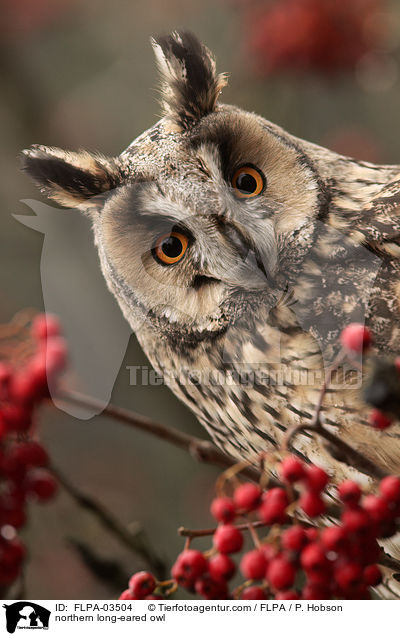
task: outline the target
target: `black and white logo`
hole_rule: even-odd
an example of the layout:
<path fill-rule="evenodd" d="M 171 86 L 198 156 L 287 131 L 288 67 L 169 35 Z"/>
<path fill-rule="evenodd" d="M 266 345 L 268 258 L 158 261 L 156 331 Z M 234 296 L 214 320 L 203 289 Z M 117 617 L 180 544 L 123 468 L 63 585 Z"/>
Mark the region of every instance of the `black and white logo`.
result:
<path fill-rule="evenodd" d="M 27 601 L 23 601 L 10 604 L 4 604 L 6 615 L 6 626 L 8 633 L 12 634 L 15 633 L 16 629 L 48 629 L 50 616 L 51 612 L 47 609 L 35 603 Z"/>

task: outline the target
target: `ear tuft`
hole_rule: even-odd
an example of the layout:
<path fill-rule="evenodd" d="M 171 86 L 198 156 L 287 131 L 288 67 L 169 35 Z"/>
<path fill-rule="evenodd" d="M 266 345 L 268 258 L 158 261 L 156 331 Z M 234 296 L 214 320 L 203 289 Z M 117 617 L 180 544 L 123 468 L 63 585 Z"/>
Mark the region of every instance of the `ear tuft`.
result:
<path fill-rule="evenodd" d="M 22 167 L 39 186 L 42 192 L 65 207 L 76 207 L 83 204 L 88 205 L 90 199 L 119 186 L 123 180 L 121 168 L 115 159 L 84 151 L 74 152 L 39 145 L 35 145 L 22 152 Z"/>
<path fill-rule="evenodd" d="M 180 129 L 188 129 L 197 121 L 214 110 L 219 95 L 222 89 L 227 83 L 226 74 L 216 74 L 216 66 L 214 58 L 210 51 L 190 32 L 176 32 L 171 35 L 159 37 L 152 39 L 152 43 L 161 75 L 162 83 L 162 103 L 165 115 L 171 118 Z"/>

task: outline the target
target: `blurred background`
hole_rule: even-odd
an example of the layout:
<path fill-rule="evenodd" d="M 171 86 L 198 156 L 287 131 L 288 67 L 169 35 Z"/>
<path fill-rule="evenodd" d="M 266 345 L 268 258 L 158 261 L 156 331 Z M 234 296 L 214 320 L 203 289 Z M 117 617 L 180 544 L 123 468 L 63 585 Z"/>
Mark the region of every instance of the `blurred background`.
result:
<path fill-rule="evenodd" d="M 229 86 L 224 90 L 223 100 L 265 116 L 296 135 L 360 159 L 384 163 L 400 163 L 398 120 L 400 109 L 400 5 L 394 0 L 342 0 L 201 0 L 150 0 L 143 2 L 121 0 L 0 0 L 0 172 L 1 176 L 0 259 L 0 322 L 8 322 L 15 313 L 28 306 L 43 310 L 40 265 L 43 235 L 18 223 L 11 215 L 28 213 L 21 199 L 41 199 L 35 187 L 19 170 L 17 156 L 21 149 L 35 142 L 72 149 L 85 148 L 115 155 L 158 119 L 157 78 L 149 36 L 183 27 L 194 31 L 216 55 L 219 70 L 230 72 Z M 197 463 L 183 452 L 102 416 L 83 421 L 50 407 L 42 411 L 41 436 L 57 466 L 80 488 L 99 500 L 126 524 L 141 523 L 155 549 L 170 564 L 183 545 L 176 529 L 181 525 L 197 528 L 213 524 L 207 511 L 218 470 Z M 100 557 L 118 562 L 129 575 L 144 564 L 108 535 L 90 514 L 82 510 L 62 490 L 56 500 L 46 505 L 31 506 L 29 521 L 22 535 L 30 551 L 26 574 L 26 596 L 37 599 L 64 599 L 117 598 L 118 591 L 88 569 L 70 543 L 71 537 L 91 546 Z M 127 366 L 148 364 L 132 335 L 113 390 L 113 402 L 148 415 L 192 434 L 207 437 L 190 413 L 162 386 L 130 386 Z M 60 273 L 60 290 L 68 277 L 67 268 Z M 89 237 L 86 250 L 93 253 Z"/>

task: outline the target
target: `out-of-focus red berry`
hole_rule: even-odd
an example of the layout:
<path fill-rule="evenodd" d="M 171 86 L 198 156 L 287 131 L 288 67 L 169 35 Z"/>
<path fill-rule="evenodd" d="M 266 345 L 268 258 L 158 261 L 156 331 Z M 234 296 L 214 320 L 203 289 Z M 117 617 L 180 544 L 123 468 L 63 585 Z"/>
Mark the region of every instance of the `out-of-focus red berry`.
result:
<path fill-rule="evenodd" d="M 380 483 L 379 488 L 380 492 L 385 499 L 391 502 L 400 502 L 400 478 L 395 476 L 390 475 L 382 479 Z"/>
<path fill-rule="evenodd" d="M 363 575 L 364 582 L 369 586 L 374 587 L 378 585 L 382 582 L 382 573 L 380 569 L 375 563 L 364 568 Z"/>
<path fill-rule="evenodd" d="M 278 590 L 283 590 L 289 588 L 293 585 L 296 573 L 295 567 L 293 565 L 284 555 L 279 555 L 271 560 L 267 568 L 267 578 L 271 585 Z"/>
<path fill-rule="evenodd" d="M 355 482 L 351 480 L 347 480 L 338 485 L 338 493 L 340 498 L 342 502 L 348 505 L 356 505 L 359 501 L 361 497 L 362 493 L 360 486 Z"/>
<path fill-rule="evenodd" d="M 329 587 L 315 584 L 311 583 L 307 583 L 304 587 L 301 594 L 301 599 L 306 600 L 326 600 L 331 598 L 331 593 Z"/>
<path fill-rule="evenodd" d="M 234 501 L 237 509 L 242 510 L 249 512 L 255 509 L 259 505 L 261 497 L 261 490 L 259 486 L 255 484 L 249 482 L 249 483 L 242 484 L 235 489 L 234 496 Z"/>
<path fill-rule="evenodd" d="M 213 540 L 214 547 L 220 552 L 224 554 L 234 553 L 240 551 L 243 545 L 243 536 L 240 530 L 235 526 L 230 524 L 226 524 L 218 527 L 214 533 Z"/>
<path fill-rule="evenodd" d="M 243 575 L 247 579 L 263 579 L 265 575 L 267 566 L 267 560 L 264 553 L 261 549 L 255 549 L 244 554 L 241 560 L 240 565 L 240 569 Z"/>
<path fill-rule="evenodd" d="M 312 571 L 315 572 L 324 572 L 329 567 L 329 563 L 327 559 L 325 551 L 322 546 L 316 543 L 312 543 L 305 547 L 302 552 L 300 560 L 302 566 L 306 572 Z"/>
<path fill-rule="evenodd" d="M 244 600 L 264 600 L 268 598 L 264 589 L 258 586 L 251 586 L 244 589 L 241 594 L 241 599 Z"/>
<path fill-rule="evenodd" d="M 346 590 L 357 585 L 362 582 L 362 569 L 358 563 L 353 562 L 349 562 L 338 565 L 335 569 L 334 573 L 334 577 L 336 582 L 342 589 Z"/>
<path fill-rule="evenodd" d="M 43 469 L 37 469 L 28 474 L 27 480 L 27 488 L 28 492 L 41 502 L 45 502 L 51 500 L 56 494 L 58 490 L 58 484 L 54 477 L 47 471 Z"/>
<path fill-rule="evenodd" d="M 323 529 L 321 533 L 321 542 L 323 546 L 326 550 L 331 551 L 337 552 L 342 551 L 347 547 L 348 539 L 347 534 L 343 527 L 337 526 L 332 526 Z"/>
<path fill-rule="evenodd" d="M 136 597 L 132 595 L 131 591 L 128 589 L 127 589 L 123 591 L 119 597 L 119 600 L 135 600 L 136 598 Z"/>
<path fill-rule="evenodd" d="M 207 571 L 208 565 L 207 560 L 200 550 L 188 549 L 182 552 L 178 557 L 176 562 L 184 573 L 185 577 L 193 581 L 197 579 Z"/>
<path fill-rule="evenodd" d="M 329 482 L 329 475 L 320 467 L 315 465 L 311 465 L 306 467 L 306 473 L 305 482 L 308 489 L 318 493 L 322 491 Z"/>
<path fill-rule="evenodd" d="M 294 483 L 302 479 L 305 475 L 305 466 L 301 460 L 294 456 L 289 456 L 283 460 L 278 468 L 278 471 L 282 479 L 290 483 Z"/>
<path fill-rule="evenodd" d="M 276 600 L 299 600 L 300 597 L 299 597 L 298 593 L 294 590 L 290 589 L 290 590 L 281 591 L 276 594 L 275 597 Z"/>
<path fill-rule="evenodd" d="M 288 518 L 286 512 L 287 503 L 283 500 L 277 497 L 267 499 L 262 502 L 257 512 L 260 520 L 264 523 L 269 525 L 278 524 L 282 524 L 286 522 Z"/>
<path fill-rule="evenodd" d="M 236 510 L 233 500 L 228 497 L 218 497 L 213 500 L 211 504 L 211 513 L 215 519 L 219 522 L 223 523 L 227 523 L 231 522 L 235 518 Z"/>
<path fill-rule="evenodd" d="M 208 600 L 218 600 L 227 598 L 227 587 L 226 582 L 221 580 L 217 581 L 207 576 L 205 576 L 197 580 L 195 584 L 195 590 L 199 595 Z"/>
<path fill-rule="evenodd" d="M 141 571 L 136 573 L 130 578 L 129 583 L 129 590 L 133 596 L 138 599 L 142 599 L 153 592 L 156 586 L 156 581 L 153 575 L 146 571 Z"/>
<path fill-rule="evenodd" d="M 368 529 L 370 524 L 370 520 L 368 514 L 363 509 L 358 508 L 356 509 L 347 509 L 342 513 L 341 518 L 342 524 L 345 529 L 346 530 L 352 533 L 356 533 L 363 532 Z"/>
<path fill-rule="evenodd" d="M 352 323 L 343 329 L 340 336 L 342 346 L 346 349 L 353 352 L 359 353 L 368 349 L 372 342 L 372 337 L 368 328 L 359 323 Z"/>
<path fill-rule="evenodd" d="M 316 492 L 310 491 L 305 491 L 301 496 L 299 500 L 299 504 L 301 508 L 309 517 L 313 518 L 325 512 L 326 508 L 325 504 L 323 500 L 320 495 Z"/>
<path fill-rule="evenodd" d="M 389 519 L 391 515 L 388 505 L 387 501 L 382 497 L 375 495 L 371 494 L 364 497 L 362 504 L 363 509 L 366 510 L 372 520 L 377 523 L 384 521 Z"/>
<path fill-rule="evenodd" d="M 218 581 L 223 580 L 227 581 L 231 579 L 234 575 L 236 571 L 236 566 L 234 562 L 228 555 L 224 554 L 217 554 L 209 560 L 208 565 L 208 570 L 209 576 L 213 579 Z"/>
<path fill-rule="evenodd" d="M 31 427 L 32 421 L 32 415 L 31 410 L 26 408 L 21 405 L 13 403 L 7 403 L 1 406 L 0 412 L 2 419 L 3 419 L 8 430 L 14 432 L 25 432 Z"/>
<path fill-rule="evenodd" d="M 300 552 L 305 546 L 308 542 L 308 538 L 305 529 L 299 525 L 295 525 L 285 530 L 282 534 L 281 541 L 283 548 L 295 552 Z"/>
<path fill-rule="evenodd" d="M 28 442 L 23 442 L 15 446 L 13 450 L 13 457 L 19 462 L 27 466 L 43 467 L 48 465 L 49 461 L 48 453 L 42 445 L 33 440 Z"/>
<path fill-rule="evenodd" d="M 386 415 L 378 409 L 372 409 L 369 415 L 369 421 L 372 426 L 377 429 L 383 430 L 391 426 L 393 422 L 392 418 Z"/>

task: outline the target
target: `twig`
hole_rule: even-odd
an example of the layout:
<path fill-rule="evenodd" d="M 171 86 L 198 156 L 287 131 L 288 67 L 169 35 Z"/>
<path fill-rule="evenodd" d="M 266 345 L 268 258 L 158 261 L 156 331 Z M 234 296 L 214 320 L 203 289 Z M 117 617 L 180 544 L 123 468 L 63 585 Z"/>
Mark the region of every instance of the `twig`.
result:
<path fill-rule="evenodd" d="M 132 551 L 143 559 L 157 576 L 162 579 L 165 573 L 166 566 L 162 560 L 148 544 L 141 530 L 134 534 L 128 531 L 121 522 L 101 504 L 93 498 L 82 492 L 66 478 L 60 470 L 51 463 L 50 470 L 59 482 L 78 505 L 88 511 L 95 516 L 102 526 L 104 527 Z"/>
<path fill-rule="evenodd" d="M 110 404 L 103 408 L 102 403 L 94 398 L 83 394 L 69 391 L 63 391 L 59 396 L 62 400 L 82 406 L 86 406 L 100 411 L 102 409 L 104 414 L 128 425 L 143 431 L 164 440 L 173 445 L 189 452 L 193 458 L 202 463 L 212 464 L 225 469 L 237 464 L 237 459 L 233 458 L 221 451 L 209 441 L 189 435 L 178 430 L 159 423 L 150 418 L 126 409 Z M 241 471 L 241 475 L 258 482 L 261 473 L 255 468 L 248 466 Z"/>
<path fill-rule="evenodd" d="M 210 536 L 214 534 L 217 528 L 211 528 L 198 530 L 194 530 L 188 529 L 182 526 L 183 527 L 178 528 L 178 534 L 181 536 L 193 538 L 199 537 Z M 250 531 L 250 524 L 254 530 L 254 528 L 264 527 L 271 524 L 267 524 L 261 521 L 255 521 L 250 523 L 249 522 L 237 525 L 236 527 L 241 531 Z"/>

